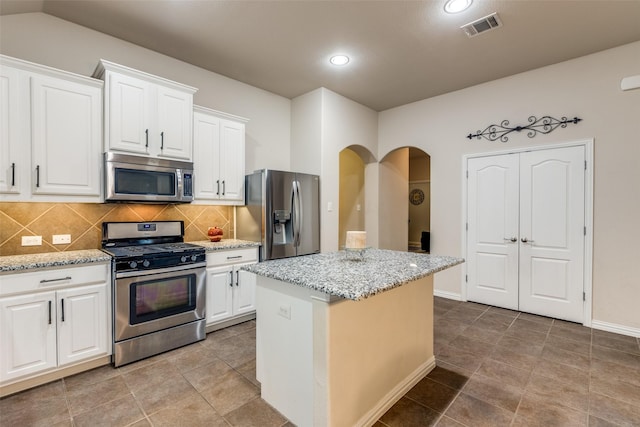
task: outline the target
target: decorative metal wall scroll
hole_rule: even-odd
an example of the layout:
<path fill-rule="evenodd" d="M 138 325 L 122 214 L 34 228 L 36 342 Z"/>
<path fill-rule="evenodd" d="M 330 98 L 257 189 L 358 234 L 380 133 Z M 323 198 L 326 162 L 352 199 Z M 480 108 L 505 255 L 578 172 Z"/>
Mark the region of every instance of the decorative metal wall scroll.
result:
<path fill-rule="evenodd" d="M 578 124 L 582 119 L 575 117 L 569 120 L 566 116 L 559 119 L 548 116 L 544 116 L 539 119 L 531 115 L 528 119 L 529 124 L 524 126 L 509 127 L 509 120 L 503 120 L 500 125 L 494 124 L 488 126 L 482 131 L 478 130 L 476 134 L 470 134 L 467 136 L 470 140 L 474 138 L 478 139 L 484 138 L 490 141 L 495 141 L 499 139 L 502 143 L 508 141 L 507 135 L 513 132 L 519 132 L 527 130 L 527 136 L 531 138 L 535 137 L 538 133 L 547 134 L 559 127 L 566 128 L 569 123 Z"/>

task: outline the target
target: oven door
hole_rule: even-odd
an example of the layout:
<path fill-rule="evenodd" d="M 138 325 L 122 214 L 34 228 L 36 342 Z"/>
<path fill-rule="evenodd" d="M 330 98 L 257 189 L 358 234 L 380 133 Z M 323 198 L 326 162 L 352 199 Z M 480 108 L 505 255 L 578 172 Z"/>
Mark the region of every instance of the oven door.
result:
<path fill-rule="evenodd" d="M 126 272 L 116 274 L 114 299 L 115 303 L 114 310 L 115 315 L 114 338 L 116 342 L 195 321 L 205 319 L 205 282 L 206 276 L 205 263 L 199 263 L 190 265 L 147 271 Z"/>

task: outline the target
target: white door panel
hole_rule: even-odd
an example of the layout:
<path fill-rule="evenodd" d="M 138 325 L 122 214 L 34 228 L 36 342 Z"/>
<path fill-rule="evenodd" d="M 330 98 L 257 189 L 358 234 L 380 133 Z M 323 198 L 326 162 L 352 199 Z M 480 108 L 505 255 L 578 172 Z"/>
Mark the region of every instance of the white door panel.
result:
<path fill-rule="evenodd" d="M 583 299 L 584 235 L 585 218 L 584 213 L 584 165 L 585 155 L 583 146 L 521 153 L 521 205 L 520 292 L 519 305 L 521 310 L 578 322 L 583 322 Z"/>
<path fill-rule="evenodd" d="M 469 159 L 468 196 L 473 203 L 468 203 L 468 254 L 467 267 L 469 272 L 468 297 L 471 300 L 517 310 L 518 300 L 517 268 L 518 244 L 512 240 L 518 238 L 518 158 L 512 154 L 487 158 Z"/>

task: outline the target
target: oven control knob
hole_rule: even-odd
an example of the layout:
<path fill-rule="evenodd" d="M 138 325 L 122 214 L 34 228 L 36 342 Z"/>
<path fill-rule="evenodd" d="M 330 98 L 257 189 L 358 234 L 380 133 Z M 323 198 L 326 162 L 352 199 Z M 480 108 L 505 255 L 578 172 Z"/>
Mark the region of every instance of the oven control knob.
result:
<path fill-rule="evenodd" d="M 129 267 L 133 269 L 135 269 L 137 267 L 137 263 L 136 261 L 133 261 L 129 262 Z"/>
<path fill-rule="evenodd" d="M 181 262 L 186 262 L 188 259 L 188 257 L 186 256 L 182 256 L 181 258 Z"/>
<path fill-rule="evenodd" d="M 143 262 L 143 266 L 146 268 L 150 266 L 150 261 L 148 260 L 144 260 Z"/>
<path fill-rule="evenodd" d="M 196 255 L 192 255 L 191 257 L 191 261 L 195 262 L 197 260 L 197 256 Z"/>

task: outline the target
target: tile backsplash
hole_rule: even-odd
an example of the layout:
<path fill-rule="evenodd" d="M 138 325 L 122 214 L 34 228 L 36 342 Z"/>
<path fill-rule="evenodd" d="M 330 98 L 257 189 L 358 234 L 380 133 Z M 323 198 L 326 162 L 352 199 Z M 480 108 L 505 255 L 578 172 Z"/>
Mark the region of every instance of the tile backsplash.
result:
<path fill-rule="evenodd" d="M 207 240 L 207 229 L 212 226 L 222 227 L 225 238 L 232 238 L 234 234 L 234 207 L 189 204 L 173 205 L 129 204 L 60 203 L 12 202 L 0 202 L 0 256 L 87 249 L 101 249 L 102 222 L 125 221 L 142 221 L 183 220 L 185 227 L 185 241 Z M 42 236 L 42 246 L 21 246 L 22 236 L 34 236 Z M 59 234 L 71 234 L 71 243 L 53 245 L 51 236 Z"/>

